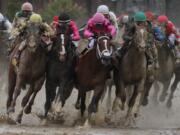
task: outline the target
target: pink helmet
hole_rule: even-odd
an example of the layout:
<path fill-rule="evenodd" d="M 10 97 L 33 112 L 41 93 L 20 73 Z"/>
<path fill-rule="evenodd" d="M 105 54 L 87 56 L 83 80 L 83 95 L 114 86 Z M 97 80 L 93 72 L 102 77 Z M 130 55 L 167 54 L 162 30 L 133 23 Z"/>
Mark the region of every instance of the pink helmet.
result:
<path fill-rule="evenodd" d="M 31 3 L 27 2 L 26 2 L 22 5 L 21 10 L 29 11 L 33 11 L 33 7 Z"/>
<path fill-rule="evenodd" d="M 100 13 L 97 13 L 93 16 L 92 21 L 93 19 L 93 23 L 104 23 L 105 19 L 104 15 Z"/>
<path fill-rule="evenodd" d="M 158 20 L 159 23 L 166 23 L 168 21 L 168 17 L 164 15 L 160 15 L 157 20 Z"/>

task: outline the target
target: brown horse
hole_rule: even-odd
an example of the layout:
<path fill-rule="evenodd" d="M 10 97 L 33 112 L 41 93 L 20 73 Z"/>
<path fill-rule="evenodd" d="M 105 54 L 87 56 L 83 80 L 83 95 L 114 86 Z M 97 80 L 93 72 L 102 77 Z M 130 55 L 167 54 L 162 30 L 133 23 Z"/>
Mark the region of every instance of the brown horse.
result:
<path fill-rule="evenodd" d="M 159 100 L 163 102 L 165 99 L 167 95 L 168 88 L 169 88 L 172 77 L 173 77 L 175 65 L 175 61 L 174 56 L 172 52 L 168 46 L 166 41 L 161 43 L 156 43 L 157 48 L 158 52 L 158 56 L 159 68 L 160 69 L 156 70 L 155 77 L 155 81 L 154 85 L 155 87 L 155 91 L 153 97 L 153 101 L 156 103 L 154 104 L 158 103 L 158 94 L 160 90 L 159 86 L 157 82 L 161 82 L 163 85 L 163 90 L 161 95 L 160 96 Z M 148 99 L 149 93 L 151 86 L 152 85 L 149 85 L 147 90 L 146 91 L 143 103 L 143 105 L 147 105 L 148 103 Z"/>
<path fill-rule="evenodd" d="M 92 49 L 85 55 L 78 60 L 75 72 L 76 72 L 76 87 L 77 87 L 79 91 L 78 95 L 78 99 L 76 103 L 76 107 L 77 109 L 80 103 L 81 113 L 83 116 L 86 107 L 85 102 L 86 96 L 86 92 L 92 90 L 94 90 L 94 94 L 88 109 L 89 119 L 91 115 L 91 114 L 97 112 L 98 104 L 100 98 L 102 94 L 104 89 L 105 83 L 109 75 L 111 69 L 112 55 L 112 47 L 110 43 L 110 38 L 104 34 L 99 36 L 98 37 L 94 45 L 94 48 Z"/>
<path fill-rule="evenodd" d="M 177 86 L 180 80 L 180 65 L 178 64 L 175 68 L 175 73 L 174 71 L 175 75 L 175 79 L 171 87 L 170 95 L 167 101 L 167 104 L 166 104 L 169 109 L 172 105 L 172 100 L 174 96 L 173 95 L 175 91 L 177 88 Z"/>
<path fill-rule="evenodd" d="M 114 80 L 116 88 L 116 97 L 113 104 L 113 110 L 116 110 L 118 106 L 123 110 L 125 105 L 126 99 L 126 90 L 130 90 L 126 88 L 130 85 L 134 86 L 132 95 L 129 100 L 128 107 L 129 105 L 128 112 L 126 117 L 127 119 L 126 124 L 130 124 L 133 119 L 137 116 L 141 103 L 141 99 L 143 95 L 144 91 L 144 87 L 146 79 L 147 73 L 147 60 L 146 56 L 145 51 L 147 36 L 147 32 L 145 28 L 140 26 L 135 25 L 132 30 L 133 34 L 133 36 L 132 40 L 129 44 L 129 49 L 128 47 L 127 51 L 121 59 L 119 59 L 120 64 L 118 69 L 115 69 L 114 74 Z"/>
<path fill-rule="evenodd" d="M 12 62 L 13 56 L 16 51 L 17 51 L 18 47 L 18 46 L 15 48 L 10 57 L 9 71 L 8 86 L 7 112 L 8 114 L 14 112 L 15 110 L 15 106 L 17 98 L 20 94 L 22 88 L 24 88 L 29 83 L 30 87 L 23 99 L 21 104 L 22 108 L 17 118 L 16 122 L 21 123 L 22 117 L 24 111 L 28 115 L 31 111 L 32 106 L 37 93 L 41 88 L 43 84 L 45 77 L 46 57 L 45 49 L 43 47 L 44 44 L 40 44 L 40 31 L 39 26 L 33 25 L 29 25 L 26 30 L 27 36 L 24 42 L 28 45 L 27 46 L 23 51 L 21 54 L 19 61 L 19 65 L 18 67 L 13 65 Z"/>

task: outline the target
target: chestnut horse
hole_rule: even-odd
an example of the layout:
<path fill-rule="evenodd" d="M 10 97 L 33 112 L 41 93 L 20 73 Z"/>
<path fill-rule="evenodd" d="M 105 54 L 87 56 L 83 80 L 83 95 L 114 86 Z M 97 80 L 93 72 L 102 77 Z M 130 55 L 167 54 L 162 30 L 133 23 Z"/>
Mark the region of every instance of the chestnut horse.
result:
<path fill-rule="evenodd" d="M 86 96 L 86 92 L 94 89 L 94 93 L 90 104 L 88 108 L 89 120 L 90 118 L 92 113 L 97 113 L 98 103 L 104 90 L 106 80 L 108 79 L 110 71 L 111 71 L 112 59 L 112 52 L 113 52 L 109 37 L 104 34 L 98 36 L 94 45 L 93 49 L 90 50 L 87 54 L 80 58 L 79 59 L 77 63 L 75 72 L 76 74 L 76 86 L 79 91 L 78 95 L 78 99 L 76 103 L 76 107 L 77 109 L 80 105 L 81 113 L 83 115 L 86 108 L 85 102 Z"/>

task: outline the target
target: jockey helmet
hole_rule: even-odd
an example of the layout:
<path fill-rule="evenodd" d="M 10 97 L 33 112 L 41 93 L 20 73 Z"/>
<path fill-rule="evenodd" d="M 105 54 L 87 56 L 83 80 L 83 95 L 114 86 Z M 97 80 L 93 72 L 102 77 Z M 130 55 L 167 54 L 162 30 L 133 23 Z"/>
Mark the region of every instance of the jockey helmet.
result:
<path fill-rule="evenodd" d="M 150 12 L 152 11 L 149 11 L 145 12 L 145 14 L 147 18 L 147 20 L 151 21 L 155 18 L 154 13 Z"/>
<path fill-rule="evenodd" d="M 99 7 L 98 5 L 97 12 L 97 13 L 108 14 L 109 14 L 109 10 L 108 6 L 104 5 L 100 5 Z"/>
<path fill-rule="evenodd" d="M 37 14 L 35 14 L 35 13 L 31 15 L 30 18 L 30 22 L 35 23 L 41 23 L 42 22 L 42 18 L 41 15 Z"/>
<path fill-rule="evenodd" d="M 127 15 L 123 15 L 121 19 L 123 20 L 121 20 L 123 24 L 124 23 L 128 23 L 129 19 L 129 16 Z"/>
<path fill-rule="evenodd" d="M 147 18 L 146 17 L 144 13 L 145 12 L 139 12 L 141 11 L 137 12 L 136 12 L 134 16 L 134 21 L 139 22 L 145 22 Z"/>
<path fill-rule="evenodd" d="M 67 13 L 63 12 L 65 13 L 61 13 L 59 16 L 59 18 L 58 18 L 60 23 L 69 23 L 71 21 L 70 17 Z"/>
<path fill-rule="evenodd" d="M 23 5 L 22 3 L 21 10 L 24 11 L 33 11 L 33 7 L 31 3 L 27 2 L 26 1 Z"/>
<path fill-rule="evenodd" d="M 168 17 L 165 15 L 160 15 L 157 19 L 160 24 L 168 22 Z"/>
<path fill-rule="evenodd" d="M 100 24 L 103 24 L 105 20 L 105 17 L 100 13 L 96 13 L 93 17 L 92 19 L 93 23 L 98 24 L 96 23 Z"/>

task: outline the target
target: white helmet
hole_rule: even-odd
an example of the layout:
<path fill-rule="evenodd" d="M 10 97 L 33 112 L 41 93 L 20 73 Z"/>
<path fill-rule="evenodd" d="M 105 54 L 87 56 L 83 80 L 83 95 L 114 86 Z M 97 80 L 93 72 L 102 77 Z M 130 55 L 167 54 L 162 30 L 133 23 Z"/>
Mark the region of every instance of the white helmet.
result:
<path fill-rule="evenodd" d="M 129 16 L 128 15 L 124 15 L 122 18 L 122 23 L 127 23 L 129 20 Z"/>
<path fill-rule="evenodd" d="M 98 5 L 97 12 L 100 13 L 105 14 L 109 14 L 109 10 L 108 6 L 104 5 L 100 5 L 99 7 Z"/>
<path fill-rule="evenodd" d="M 3 21 L 4 20 L 4 16 L 0 13 L 0 21 Z"/>

